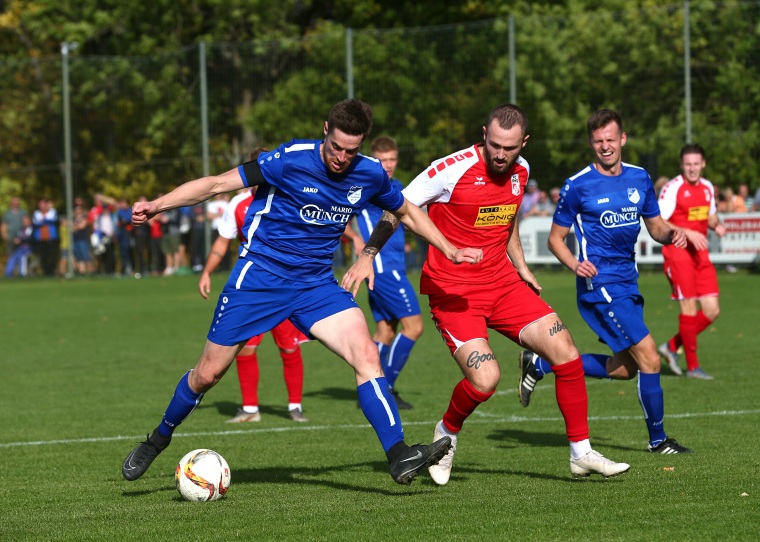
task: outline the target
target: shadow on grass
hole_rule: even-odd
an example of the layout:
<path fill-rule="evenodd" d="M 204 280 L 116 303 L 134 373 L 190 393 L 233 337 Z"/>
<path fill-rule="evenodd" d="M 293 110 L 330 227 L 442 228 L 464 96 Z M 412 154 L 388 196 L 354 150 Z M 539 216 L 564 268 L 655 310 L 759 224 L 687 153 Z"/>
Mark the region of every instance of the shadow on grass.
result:
<path fill-rule="evenodd" d="M 565 448 L 569 445 L 565 434 L 555 433 L 533 432 L 511 429 L 492 430 L 486 439 L 498 441 L 503 444 L 499 447 L 508 448 L 514 448 L 521 444 L 528 444 L 547 447 L 560 447 Z M 602 445 L 606 448 L 624 451 L 642 452 L 642 448 L 635 448 L 628 446 L 617 445 L 609 438 L 596 435 L 591 438 L 592 446 Z"/>
<path fill-rule="evenodd" d="M 390 479 L 387 463 L 376 461 L 365 462 L 315 468 L 281 467 L 269 467 L 242 469 L 234 469 L 232 477 L 232 486 L 240 484 L 295 484 L 307 486 L 322 486 L 334 489 L 393 496 L 405 496 L 428 492 L 433 482 L 427 479 L 427 483 L 422 472 L 409 488 L 401 485 L 397 485 Z M 383 473 L 388 479 L 381 482 L 381 487 L 352 484 L 337 480 L 337 478 L 345 479 L 347 475 L 356 476 L 368 471 Z M 166 484 L 156 488 L 122 492 L 123 497 L 137 497 L 167 491 L 177 491 L 173 484 Z M 163 475 L 147 476 L 142 477 L 147 480 L 160 477 L 163 481 L 167 477 Z M 177 501 L 182 499 L 177 495 Z"/>
<path fill-rule="evenodd" d="M 199 410 L 212 408 L 216 409 L 218 413 L 226 418 L 230 418 L 235 415 L 239 407 L 238 403 L 227 401 L 218 401 L 213 403 L 201 404 L 196 408 Z M 287 405 L 277 406 L 259 405 L 259 409 L 263 417 L 266 416 L 280 417 L 284 419 L 290 420 L 290 416 L 288 410 Z"/>
<path fill-rule="evenodd" d="M 329 399 L 356 402 L 358 398 L 356 388 L 340 388 L 330 387 L 328 388 L 322 388 L 321 390 L 305 393 L 302 395 L 305 397 L 310 397 L 324 399 Z"/>

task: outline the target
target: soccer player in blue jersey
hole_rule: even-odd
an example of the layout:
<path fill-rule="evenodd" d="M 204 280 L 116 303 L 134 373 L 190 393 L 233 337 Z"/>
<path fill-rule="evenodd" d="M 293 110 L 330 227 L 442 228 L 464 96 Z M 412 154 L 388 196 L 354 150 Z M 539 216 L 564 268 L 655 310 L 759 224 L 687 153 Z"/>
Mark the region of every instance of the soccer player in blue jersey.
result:
<path fill-rule="evenodd" d="M 395 214 L 408 228 L 423 237 L 455 263 L 478 263 L 483 257 L 480 249 L 454 247 L 419 208 L 405 200 L 400 190 L 392 184 L 379 162 L 358 153 L 372 126 L 372 110 L 366 103 L 351 99 L 334 104 L 324 125 L 324 140 L 294 140 L 222 174 L 189 181 L 154 201 L 134 203 L 132 221 L 138 226 L 162 211 L 203 202 L 215 195 L 248 187 L 259 187 L 247 213 L 243 230 L 247 240 L 241 244 L 239 258 L 219 297 L 201 359 L 180 380 L 159 425 L 123 461 L 122 474 L 127 481 L 139 478 L 170 442 L 174 431 L 198 405 L 206 393 L 221 379 L 249 338 L 270 330 L 287 318 L 306 335 L 318 340 L 343 359 L 355 370 L 360 406 L 383 446 L 394 481 L 409 484 L 419 471 L 440 461 L 451 445 L 450 437 L 442 438 L 430 445 L 406 445 L 400 417 L 380 364 L 378 350 L 370 336 L 365 318 L 350 292 L 339 286 L 332 272 L 332 256 L 348 221 L 370 202 Z"/>
<path fill-rule="evenodd" d="M 412 409 L 412 405 L 399 396 L 395 383 L 424 327 L 419 304 L 415 291 L 406 274 L 405 241 L 405 229 L 401 224 L 374 259 L 374 289 L 369 290 L 368 297 L 376 328 L 373 338 L 378 347 L 384 372 L 399 409 Z M 371 204 L 366 206 L 356 218 L 358 233 L 349 224 L 344 233 L 353 243 L 355 254 L 359 254 L 364 247 L 383 212 L 381 208 Z M 387 136 L 380 136 L 373 140 L 371 146 L 372 156 L 379 160 L 393 184 L 402 189 L 402 184 L 394 176 L 398 161 L 398 147 L 395 140 Z M 401 333 L 396 332 L 400 323 Z"/>
<path fill-rule="evenodd" d="M 622 147 L 627 143 L 622 118 L 617 112 L 604 108 L 591 115 L 587 122 L 588 144 L 595 154 L 594 162 L 564 182 L 549 235 L 548 246 L 560 262 L 576 274 L 577 306 L 585 321 L 614 354 L 582 354 L 582 363 L 586 376 L 597 378 L 632 379 L 638 374 L 638 395 L 649 434 L 649 452 L 671 454 L 692 452 L 666 435 L 664 427 L 664 396 L 660 381 L 660 360 L 656 345 L 644 322 L 643 311 L 644 300 L 638 290 L 635 248 L 642 217 L 651 237 L 659 243 L 686 247 L 686 236 L 682 230 L 670 226 L 662 219 L 651 178 L 644 169 L 622 162 Z M 523 351 L 520 357 L 521 376 L 519 388 L 521 404 L 527 407 L 536 382 L 552 370 L 544 359 L 529 351 Z M 564 242 L 572 225 L 581 247 L 577 259 Z"/>

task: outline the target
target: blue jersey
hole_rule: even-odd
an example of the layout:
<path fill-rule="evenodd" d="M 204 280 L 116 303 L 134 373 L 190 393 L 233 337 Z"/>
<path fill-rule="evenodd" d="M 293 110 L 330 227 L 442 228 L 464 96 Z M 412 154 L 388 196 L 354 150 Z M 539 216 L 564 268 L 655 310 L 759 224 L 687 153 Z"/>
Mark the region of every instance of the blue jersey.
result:
<path fill-rule="evenodd" d="M 373 263 L 375 273 L 379 274 L 396 270 L 402 273 L 406 272 L 405 253 L 405 228 L 401 223 L 396 230 L 380 251 L 376 256 Z M 361 210 L 360 214 L 357 218 L 357 223 L 360 235 L 366 243 L 383 212 L 379 207 L 370 204 Z M 397 179 L 391 179 L 391 183 L 400 190 L 404 187 Z"/>
<path fill-rule="evenodd" d="M 640 218 L 652 218 L 658 216 L 660 212 L 651 178 L 643 168 L 623 163 L 621 175 L 615 176 L 601 175 L 592 164 L 565 181 L 552 222 L 564 227 L 574 226 L 580 247 L 579 261 L 592 261 L 599 274 L 589 279 L 577 277 L 578 290 L 593 290 L 606 284 L 622 282 L 637 282 L 638 276 L 635 259 L 635 245 L 641 228 Z"/>
<path fill-rule="evenodd" d="M 246 214 L 243 229 L 245 240 L 241 245 L 240 256 L 282 277 L 304 282 L 314 282 L 334 278 L 332 267 L 333 255 L 349 220 L 369 203 L 394 212 L 402 206 L 404 199 L 399 188 L 391 183 L 381 165 L 376 159 L 358 154 L 345 172 L 339 174 L 331 173 L 320 157 L 321 140 L 293 140 L 272 151 L 260 154 L 257 161 L 265 183 L 259 186 Z M 250 186 L 242 164 L 238 169 L 245 185 Z"/>

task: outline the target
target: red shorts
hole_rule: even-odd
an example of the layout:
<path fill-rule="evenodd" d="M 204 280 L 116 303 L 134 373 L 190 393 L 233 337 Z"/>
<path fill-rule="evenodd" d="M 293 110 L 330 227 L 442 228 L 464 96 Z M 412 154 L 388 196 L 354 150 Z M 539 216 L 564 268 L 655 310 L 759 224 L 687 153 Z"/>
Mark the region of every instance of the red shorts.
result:
<path fill-rule="evenodd" d="M 278 348 L 282 350 L 293 350 L 298 347 L 301 343 L 307 342 L 309 339 L 292 324 L 289 320 L 285 320 L 274 328 L 271 332 Z M 260 334 L 248 340 L 245 347 L 255 347 L 259 345 L 263 338 L 264 334 Z"/>
<path fill-rule="evenodd" d="M 522 329 L 555 311 L 545 302 L 521 279 L 506 284 L 492 284 L 477 286 L 457 285 L 445 294 L 428 294 L 432 318 L 445 342 L 453 355 L 466 342 L 477 339 L 488 340 L 488 328 L 495 330 L 519 345 Z"/>
<path fill-rule="evenodd" d="M 709 258 L 708 250 L 692 251 L 680 249 L 667 252 L 665 256 L 663 270 L 671 284 L 671 300 L 696 299 L 704 297 L 717 297 L 719 293 L 718 281 L 715 269 Z"/>

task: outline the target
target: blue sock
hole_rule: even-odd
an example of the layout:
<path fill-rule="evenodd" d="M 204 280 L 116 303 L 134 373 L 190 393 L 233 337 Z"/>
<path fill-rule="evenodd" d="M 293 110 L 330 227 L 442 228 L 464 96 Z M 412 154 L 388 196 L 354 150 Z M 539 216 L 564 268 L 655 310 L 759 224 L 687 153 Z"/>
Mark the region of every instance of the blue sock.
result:
<path fill-rule="evenodd" d="M 190 372 L 188 371 L 180 380 L 177 386 L 174 394 L 165 412 L 161 423 L 158 428 L 160 434 L 166 437 L 171 436 L 176 427 L 184 421 L 197 406 L 203 398 L 203 393 L 195 393 L 189 386 L 188 379 Z"/>
<path fill-rule="evenodd" d="M 396 336 L 389 349 L 387 360 L 383 366 L 383 370 L 391 388 L 395 387 L 395 381 L 408 360 L 410 353 L 416 342 L 400 333 Z"/>
<path fill-rule="evenodd" d="M 644 411 L 645 419 L 649 434 L 650 445 L 655 446 L 667 438 L 664 428 L 664 396 L 660 381 L 660 373 L 648 374 L 639 372 L 638 387 L 639 400 Z"/>
<path fill-rule="evenodd" d="M 552 373 L 551 365 L 547 361 L 540 357 L 537 357 L 535 363 L 535 367 L 539 377 L 542 378 L 547 374 Z"/>
<path fill-rule="evenodd" d="M 386 453 L 394 445 L 404 440 L 403 429 L 395 401 L 390 393 L 390 389 L 385 377 L 379 377 L 368 381 L 357 387 L 359 402 L 365 416 L 375 431 Z"/>
<path fill-rule="evenodd" d="M 603 354 L 582 354 L 581 359 L 582 359 L 583 369 L 586 376 L 596 378 L 610 378 L 606 368 L 606 363 L 610 356 Z"/>

